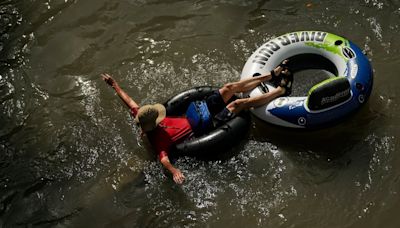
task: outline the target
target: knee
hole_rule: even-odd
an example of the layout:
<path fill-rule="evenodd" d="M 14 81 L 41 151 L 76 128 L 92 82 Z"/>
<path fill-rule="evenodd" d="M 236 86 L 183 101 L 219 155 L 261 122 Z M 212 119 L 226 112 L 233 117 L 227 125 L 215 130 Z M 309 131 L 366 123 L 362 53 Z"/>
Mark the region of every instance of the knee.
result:
<path fill-rule="evenodd" d="M 224 100 L 224 102 L 227 102 L 233 95 L 234 93 L 235 95 L 235 87 L 237 87 L 233 84 L 235 83 L 230 83 L 226 84 L 222 87 L 221 88 L 219 91 Z"/>
<path fill-rule="evenodd" d="M 244 98 L 245 99 L 238 99 L 234 101 L 233 101 L 227 105 L 227 109 L 233 113 L 238 113 L 243 110 L 248 109 L 247 104 L 248 99 Z"/>
<path fill-rule="evenodd" d="M 234 93 L 236 89 L 237 88 L 236 83 L 232 82 L 230 83 L 228 83 L 223 86 L 223 89 L 226 91 L 232 92 Z"/>

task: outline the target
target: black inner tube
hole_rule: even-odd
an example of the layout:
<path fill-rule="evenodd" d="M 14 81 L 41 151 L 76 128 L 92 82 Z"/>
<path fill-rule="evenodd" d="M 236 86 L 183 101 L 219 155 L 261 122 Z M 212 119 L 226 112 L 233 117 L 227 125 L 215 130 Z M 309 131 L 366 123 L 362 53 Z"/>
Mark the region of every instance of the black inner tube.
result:
<path fill-rule="evenodd" d="M 228 151 L 240 142 L 247 134 L 250 123 L 250 116 L 248 112 L 241 112 L 241 113 L 226 123 L 208 133 L 185 141 L 177 145 L 171 152 L 173 157 L 180 156 L 191 156 L 203 158 L 208 157 L 213 157 L 219 153 Z M 213 93 L 213 91 L 219 88 L 207 86 L 203 86 L 199 87 L 196 87 L 183 92 L 173 97 L 164 103 L 167 112 L 167 116 L 182 116 L 191 102 L 197 100 L 202 100 Z"/>

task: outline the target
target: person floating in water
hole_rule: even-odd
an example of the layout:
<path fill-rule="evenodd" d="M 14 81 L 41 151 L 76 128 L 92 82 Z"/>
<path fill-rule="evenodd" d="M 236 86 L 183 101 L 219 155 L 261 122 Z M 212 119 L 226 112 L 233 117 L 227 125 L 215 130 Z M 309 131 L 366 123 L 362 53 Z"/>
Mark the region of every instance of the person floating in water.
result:
<path fill-rule="evenodd" d="M 293 80 L 291 72 L 286 67 L 287 59 L 267 75 L 254 75 L 254 77 L 226 84 L 219 89 L 206 99 L 206 103 L 210 113 L 219 121 L 228 121 L 235 115 L 244 110 L 263 105 L 280 96 L 290 94 L 292 81 Z M 165 169 L 171 173 L 174 181 L 179 184 L 183 183 L 185 177 L 180 170 L 171 164 L 168 155 L 171 147 L 193 136 L 193 131 L 187 117 L 174 117 L 166 116 L 166 108 L 161 104 L 150 104 L 141 106 L 129 96 L 108 73 L 101 74 L 102 78 L 107 84 L 113 88 L 118 95 L 130 110 L 137 123 L 148 138 L 157 155 L 159 160 Z M 256 97 L 240 98 L 229 102 L 236 93 L 246 92 L 255 88 L 265 81 L 270 81 L 277 85 L 275 89 Z"/>

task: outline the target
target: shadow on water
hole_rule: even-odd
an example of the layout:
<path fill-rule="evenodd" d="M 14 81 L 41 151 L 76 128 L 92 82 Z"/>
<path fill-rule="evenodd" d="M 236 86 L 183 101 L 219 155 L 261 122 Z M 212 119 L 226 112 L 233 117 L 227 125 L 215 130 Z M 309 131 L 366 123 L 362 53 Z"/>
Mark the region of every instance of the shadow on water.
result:
<path fill-rule="evenodd" d="M 291 167 L 291 181 L 295 183 L 298 182 L 305 186 L 320 186 L 320 188 L 335 182 L 343 176 L 346 181 L 337 185 L 345 185 L 344 183 L 352 185 L 358 181 L 367 187 L 369 184 L 369 179 L 365 175 L 375 163 L 374 159 L 377 155 L 375 149 L 375 136 L 371 136 L 371 124 L 374 120 L 381 119 L 377 114 L 370 110 L 371 103 L 368 103 L 357 112 L 350 116 L 342 122 L 327 128 L 315 130 L 311 130 L 291 129 L 279 127 L 266 123 L 255 117 L 253 119 L 255 126 L 252 131 L 252 135 L 256 141 L 263 142 L 267 141 L 276 146 L 283 156 L 287 158 L 285 163 Z M 347 173 L 357 173 L 360 175 L 356 182 L 353 177 L 347 175 Z M 341 193 L 340 189 L 337 193 Z"/>
<path fill-rule="evenodd" d="M 280 148 L 288 152 L 288 156 L 294 159 L 303 157 L 305 153 L 310 154 L 317 158 L 329 161 L 342 158 L 347 152 L 352 151 L 353 147 L 365 138 L 368 133 L 369 125 L 364 123 L 370 122 L 371 118 L 376 118 L 375 114 L 368 110 L 368 106 L 363 108 L 336 125 L 321 129 L 310 130 L 285 128 L 266 123 L 254 116 L 253 115 L 253 120 L 255 123 L 255 127 L 252 132 L 253 137 L 258 141 L 269 141 L 276 145 Z"/>

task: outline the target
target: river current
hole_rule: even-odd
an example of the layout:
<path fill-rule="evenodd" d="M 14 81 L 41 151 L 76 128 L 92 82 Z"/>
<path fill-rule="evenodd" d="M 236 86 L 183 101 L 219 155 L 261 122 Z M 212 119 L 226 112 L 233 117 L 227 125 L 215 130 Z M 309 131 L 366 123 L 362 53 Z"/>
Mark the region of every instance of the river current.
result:
<path fill-rule="evenodd" d="M 399 0 L 315 1 L 271 0 L 200 0 L 194 1 L 180 0 L 32 0 L 28 1 L 0 0 L 0 227 L 298 227 L 351 228 L 380 227 L 399 227 L 400 193 L 399 115 L 400 55 L 400 4 Z M 288 32 L 301 30 L 320 30 L 346 37 L 360 46 L 370 60 L 374 69 L 374 87 L 368 103 L 357 113 L 338 125 L 326 129 L 303 132 L 271 126 L 255 118 L 246 139 L 222 160 L 206 161 L 190 158 L 179 158 L 175 164 L 187 176 L 184 185 L 176 185 L 146 148 L 129 112 L 115 94 L 100 78 L 100 73 L 109 72 L 131 96 L 141 104 L 164 101 L 178 92 L 199 85 L 220 86 L 228 82 L 238 80 L 244 63 L 257 48 L 270 39 Z M 305 73 L 295 78 L 295 88 L 302 88 L 314 78 Z"/>

